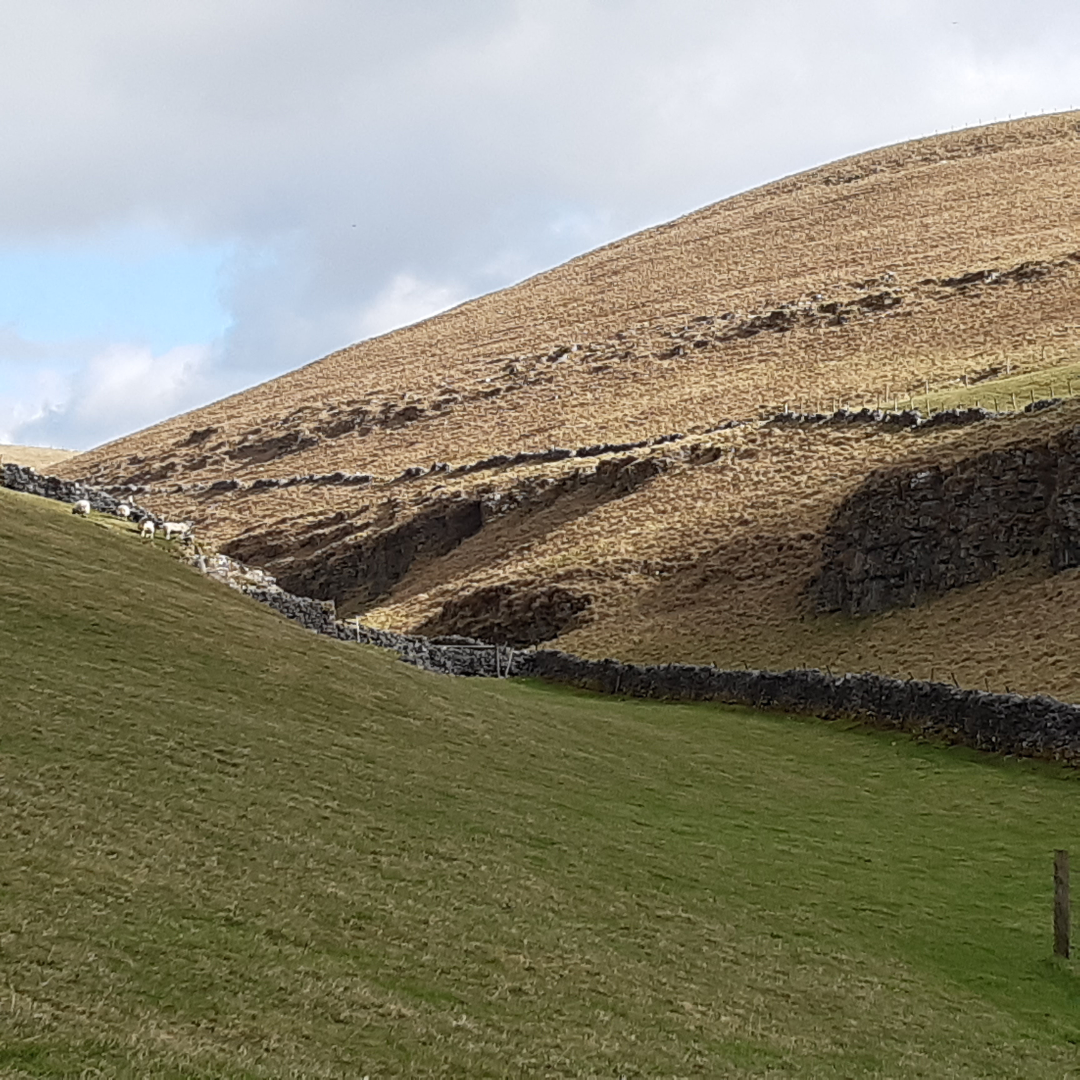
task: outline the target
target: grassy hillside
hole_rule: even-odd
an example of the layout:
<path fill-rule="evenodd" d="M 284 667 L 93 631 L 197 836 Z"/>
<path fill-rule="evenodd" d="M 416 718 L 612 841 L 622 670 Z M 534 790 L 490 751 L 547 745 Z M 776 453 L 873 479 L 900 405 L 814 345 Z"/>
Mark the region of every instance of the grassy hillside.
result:
<path fill-rule="evenodd" d="M 585 494 L 560 500 L 544 511 L 511 514 L 496 520 L 443 557 L 418 564 L 384 601 L 364 613 L 365 620 L 395 629 L 419 626 L 455 596 L 467 596 L 493 584 L 554 581 L 593 598 L 585 624 L 560 636 L 558 646 L 582 655 L 654 662 L 678 661 L 779 668 L 804 666 L 950 679 L 970 688 L 1047 693 L 1080 702 L 1080 638 L 1074 620 L 1080 597 L 1080 571 L 1051 574 L 1044 560 L 1033 559 L 979 585 L 953 590 L 919 605 L 860 619 L 812 615 L 808 590 L 819 565 L 821 537 L 836 507 L 859 488 L 872 468 L 896 466 L 912 472 L 1027 442 L 1036 444 L 1080 423 L 1080 402 L 964 428 L 912 433 L 877 427 L 743 427 L 699 440 L 719 452 L 704 464 L 678 463 L 668 472 L 621 499 L 602 501 Z M 404 484 L 394 494 L 404 502 Z"/>
<path fill-rule="evenodd" d="M 1080 332 L 1075 314 L 1080 264 L 1074 209 L 1080 192 L 1080 112 L 982 127 L 888 147 L 762 186 L 594 251 L 553 270 L 420 323 L 340 351 L 279 379 L 65 462 L 56 471 L 102 483 L 140 485 L 139 501 L 168 518 L 195 520 L 201 539 L 273 572 L 295 591 L 336 599 L 342 611 L 397 630 L 457 629 L 443 605 L 459 602 L 477 628 L 507 610 L 527 610 L 544 590 L 572 594 L 583 615 L 557 629 L 559 645 L 592 655 L 786 666 L 806 663 L 927 675 L 947 669 L 965 686 L 1045 690 L 1080 701 L 1080 639 L 1072 634 L 1075 585 L 1038 567 L 873 624 L 808 618 L 805 597 L 818 568 L 824 523 L 875 467 L 926 468 L 1080 419 L 1074 402 L 1044 422 L 1025 418 L 936 433 L 762 428 L 757 423 L 770 410 L 818 411 L 877 404 L 934 409 L 961 404 L 1016 411 L 1038 397 L 1075 397 L 1080 387 Z M 680 432 L 687 437 L 636 452 L 659 477 L 630 491 L 574 486 L 574 470 L 596 465 L 594 458 L 468 470 L 490 456 L 629 443 Z M 482 527 L 455 535 L 467 504 L 482 505 Z M 341 473 L 372 475 L 367 486 L 322 481 Z"/>
<path fill-rule="evenodd" d="M 1075 845 L 1080 793 L 1074 776 L 1039 764 L 995 761 L 870 732 L 729 708 L 612 701 L 531 685 L 450 680 L 413 670 L 378 652 L 313 637 L 136 541 L 124 531 L 73 518 L 63 507 L 0 491 L 0 771 L 0 974 L 0 1074 L 7 1076 L 317 1077 L 394 1076 L 1063 1076 L 1075 1067 L 1080 995 L 1077 966 L 1050 958 L 1050 858 L 1053 847 Z"/>
<path fill-rule="evenodd" d="M 31 467 L 40 470 L 45 470 L 77 455 L 80 452 L 49 447 L 39 447 L 5 444 L 0 444 L 0 463 L 13 463 Z"/>

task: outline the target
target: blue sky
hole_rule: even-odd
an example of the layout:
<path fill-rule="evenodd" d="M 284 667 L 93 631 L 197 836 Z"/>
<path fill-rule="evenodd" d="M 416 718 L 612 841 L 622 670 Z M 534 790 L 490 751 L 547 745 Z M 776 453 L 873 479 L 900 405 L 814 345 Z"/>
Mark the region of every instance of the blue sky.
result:
<path fill-rule="evenodd" d="M 821 0 L 739 0 L 252 0 L 190 0 L 170 6 L 134 0 L 37 0 L 0 9 L 0 442 L 90 447 L 556 264 L 584 250 L 782 175 L 878 145 L 997 119 L 1080 107 L 1080 6 L 1072 0 Z"/>
<path fill-rule="evenodd" d="M 177 379 L 170 372 L 153 370 L 158 364 L 190 373 L 193 365 L 205 366 L 220 348 L 231 321 L 222 286 L 232 251 L 223 244 L 186 245 L 152 230 L 116 229 L 111 235 L 72 243 L 13 244 L 0 249 L 0 406 L 8 402 L 8 420 L 42 430 L 45 444 L 91 445 L 129 426 L 171 411 Z M 118 385 L 107 376 L 122 371 L 137 377 L 135 385 Z M 71 397 L 79 392 L 87 407 L 73 409 Z"/>
<path fill-rule="evenodd" d="M 232 251 L 225 245 L 186 246 L 158 236 L 114 237 L 78 245 L 0 247 L 0 322 L 30 341 L 58 344 L 85 339 L 141 341 L 159 352 L 180 343 L 203 342 L 222 337 L 230 320 L 222 293 L 222 274 Z"/>

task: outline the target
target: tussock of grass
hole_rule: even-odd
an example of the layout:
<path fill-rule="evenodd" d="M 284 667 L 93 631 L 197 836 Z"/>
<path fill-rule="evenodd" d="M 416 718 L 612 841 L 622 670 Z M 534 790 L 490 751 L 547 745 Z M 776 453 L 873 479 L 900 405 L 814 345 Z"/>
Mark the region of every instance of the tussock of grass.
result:
<path fill-rule="evenodd" d="M 1050 851 L 1073 842 L 1078 796 L 1074 777 L 1034 763 L 1004 763 L 873 733 L 742 710 L 606 700 L 534 685 L 457 681 L 423 674 L 376 652 L 310 636 L 121 533 L 70 517 L 65 508 L 0 491 L 0 653 L 4 658 L 0 793 L 7 828 L 0 835 L 0 1071 L 12 1076 L 394 1076 L 1061 1076 L 1074 1066 L 1079 996 L 1075 967 L 1050 960 Z"/>

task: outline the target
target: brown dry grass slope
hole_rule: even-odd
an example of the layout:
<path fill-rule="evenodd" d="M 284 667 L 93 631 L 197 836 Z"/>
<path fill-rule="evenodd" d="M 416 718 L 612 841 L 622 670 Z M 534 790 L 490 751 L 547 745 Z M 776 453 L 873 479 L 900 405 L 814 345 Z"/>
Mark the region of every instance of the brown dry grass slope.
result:
<path fill-rule="evenodd" d="M 146 504 L 197 520 L 202 536 L 271 569 L 293 588 L 338 599 L 343 610 L 400 628 L 482 628 L 485 605 L 505 608 L 507 590 L 535 598 L 553 585 L 590 599 L 586 616 L 565 620 L 561 643 L 583 652 L 775 665 L 806 663 L 954 676 L 970 685 L 1040 689 L 1080 698 L 1080 652 L 1069 635 L 1072 577 L 1030 566 L 911 610 L 858 621 L 808 615 L 806 597 L 828 518 L 872 468 L 946 460 L 1054 431 L 1075 419 L 1070 407 L 1047 415 L 925 433 L 745 427 L 715 430 L 725 419 L 750 420 L 785 406 L 803 409 L 950 398 L 1011 409 L 1031 378 L 1068 397 L 1080 352 L 1080 210 L 1080 112 L 978 128 L 885 148 L 764 186 L 597 250 L 544 274 L 411 327 L 350 347 L 288 375 L 78 457 L 57 471 L 107 484 L 136 484 Z M 633 451 L 636 464 L 618 454 L 454 472 L 491 455 L 635 442 L 678 431 L 683 440 Z M 373 474 L 369 484 L 318 482 L 252 488 L 253 482 L 339 472 Z M 451 627 L 444 605 L 477 598 Z M 410 478 L 401 470 L 448 466 Z"/>
<path fill-rule="evenodd" d="M 78 451 L 60 449 L 49 447 L 38 447 L 7 444 L 0 444 L 0 462 L 17 464 L 41 470 L 49 468 L 77 455 Z"/>

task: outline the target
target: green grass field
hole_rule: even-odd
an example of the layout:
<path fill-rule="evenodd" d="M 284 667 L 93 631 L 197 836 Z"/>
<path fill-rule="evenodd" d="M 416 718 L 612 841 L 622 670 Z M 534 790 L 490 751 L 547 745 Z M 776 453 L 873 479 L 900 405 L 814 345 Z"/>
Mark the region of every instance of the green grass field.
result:
<path fill-rule="evenodd" d="M 895 403 L 901 408 L 917 408 L 925 414 L 946 409 L 980 407 L 990 410 L 1006 412 L 1023 410 L 1030 402 L 1053 398 L 1071 398 L 1080 392 L 1080 363 L 1060 363 L 1053 366 L 949 389 L 931 389 L 929 394 L 904 395 L 888 403 L 890 407 Z"/>
<path fill-rule="evenodd" d="M 1061 769 L 921 745 L 894 735 L 737 709 L 610 700 L 530 684 L 457 680 L 420 673 L 377 651 L 314 637 L 117 530 L 72 517 L 63 506 L 0 491 L 0 807 L 0 1075 L 24 1077 L 393 1077 L 1059 1077 L 1080 1075 L 1080 983 L 1077 966 L 1051 958 L 1051 849 L 1080 845 L 1080 785 Z"/>

